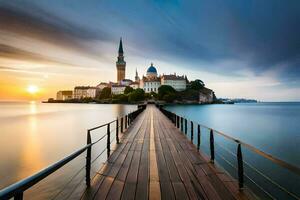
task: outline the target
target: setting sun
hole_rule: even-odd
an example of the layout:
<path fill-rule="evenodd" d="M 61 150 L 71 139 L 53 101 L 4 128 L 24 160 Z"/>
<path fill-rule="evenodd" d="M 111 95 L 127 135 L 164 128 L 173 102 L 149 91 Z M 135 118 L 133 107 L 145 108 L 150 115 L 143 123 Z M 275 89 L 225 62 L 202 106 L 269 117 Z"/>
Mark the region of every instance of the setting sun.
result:
<path fill-rule="evenodd" d="M 39 90 L 38 86 L 34 85 L 29 85 L 27 88 L 27 92 L 31 94 L 36 94 Z"/>

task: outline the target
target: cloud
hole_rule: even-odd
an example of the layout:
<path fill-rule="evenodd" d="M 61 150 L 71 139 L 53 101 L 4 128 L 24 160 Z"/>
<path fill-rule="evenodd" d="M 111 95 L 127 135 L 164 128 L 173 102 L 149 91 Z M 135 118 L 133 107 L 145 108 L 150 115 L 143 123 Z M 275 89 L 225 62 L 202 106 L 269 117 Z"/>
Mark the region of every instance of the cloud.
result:
<path fill-rule="evenodd" d="M 136 67 L 143 68 L 147 66 L 146 62 L 154 60 L 171 67 L 171 71 L 182 71 L 189 76 L 206 79 L 211 83 L 210 77 L 218 77 L 235 81 L 244 81 L 244 85 L 251 84 L 251 78 L 259 85 L 288 86 L 300 88 L 299 78 L 300 74 L 300 11 L 300 2 L 296 0 L 283 1 L 279 0 L 251 0 L 244 2 L 229 0 L 225 2 L 217 0 L 185 1 L 177 0 L 167 1 L 163 0 L 145 1 L 133 0 L 129 2 L 120 0 L 114 1 L 84 1 L 74 0 L 68 7 L 65 1 L 58 0 L 46 1 L 15 0 L 17 1 L 1 1 L 0 6 L 0 57 L 25 60 L 30 62 L 49 63 L 56 65 L 81 69 L 106 69 L 111 72 L 115 69 L 114 62 L 119 37 L 123 36 L 125 56 L 128 66 L 128 71 Z M 200 77 L 204 74 L 215 74 L 214 76 Z M 163 66 L 157 66 L 166 69 L 170 69 Z M 213 79 L 217 84 L 219 79 Z"/>

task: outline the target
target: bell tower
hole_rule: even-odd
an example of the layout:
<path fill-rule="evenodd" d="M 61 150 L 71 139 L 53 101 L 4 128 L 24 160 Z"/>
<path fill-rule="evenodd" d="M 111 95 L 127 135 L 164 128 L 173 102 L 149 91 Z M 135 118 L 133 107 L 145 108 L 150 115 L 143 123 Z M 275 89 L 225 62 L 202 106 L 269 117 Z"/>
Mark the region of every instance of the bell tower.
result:
<path fill-rule="evenodd" d="M 117 60 L 118 59 L 116 63 L 117 71 L 117 80 L 119 84 L 121 81 L 121 80 L 125 79 L 125 74 L 126 62 L 124 60 L 124 55 L 122 43 L 122 38 L 120 38 L 119 48 L 118 52 L 118 56 Z"/>

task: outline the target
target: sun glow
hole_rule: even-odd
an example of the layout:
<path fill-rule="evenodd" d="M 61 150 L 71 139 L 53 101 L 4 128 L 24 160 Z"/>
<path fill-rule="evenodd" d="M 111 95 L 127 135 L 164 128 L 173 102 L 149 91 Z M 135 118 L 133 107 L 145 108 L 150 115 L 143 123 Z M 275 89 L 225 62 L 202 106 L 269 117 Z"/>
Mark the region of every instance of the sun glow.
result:
<path fill-rule="evenodd" d="M 27 88 L 27 92 L 31 94 L 36 94 L 39 90 L 38 86 L 34 85 L 29 85 Z"/>

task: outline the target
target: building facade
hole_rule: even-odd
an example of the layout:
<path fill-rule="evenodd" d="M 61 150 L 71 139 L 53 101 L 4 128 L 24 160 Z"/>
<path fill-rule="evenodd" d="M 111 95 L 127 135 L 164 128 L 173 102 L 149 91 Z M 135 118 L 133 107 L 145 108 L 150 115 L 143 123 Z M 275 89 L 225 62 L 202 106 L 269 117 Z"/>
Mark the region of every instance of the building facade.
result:
<path fill-rule="evenodd" d="M 120 85 L 122 85 L 129 86 L 133 81 L 129 79 L 124 79 L 120 81 Z"/>
<path fill-rule="evenodd" d="M 184 76 L 177 76 L 176 74 L 172 74 L 170 75 L 163 75 L 161 78 L 161 85 L 167 85 L 171 86 L 177 91 L 182 91 L 186 89 L 186 80 Z"/>
<path fill-rule="evenodd" d="M 133 88 L 133 89 L 137 89 L 140 88 L 140 83 L 138 82 L 132 82 L 129 86 Z"/>
<path fill-rule="evenodd" d="M 109 84 L 104 82 L 102 82 L 96 86 L 100 92 L 102 90 L 106 87 L 109 87 Z"/>
<path fill-rule="evenodd" d="M 115 95 L 123 94 L 125 90 L 126 86 L 122 85 L 115 84 L 117 85 L 112 85 L 111 88 L 111 92 L 114 96 Z"/>
<path fill-rule="evenodd" d="M 125 75 L 126 63 L 124 59 L 124 55 L 122 42 L 122 38 L 121 37 L 120 41 L 118 53 L 118 59 L 116 63 L 117 71 L 117 82 L 120 83 L 124 78 L 125 80 Z"/>
<path fill-rule="evenodd" d="M 74 98 L 77 99 L 86 98 L 88 97 L 95 98 L 97 93 L 97 87 L 83 86 L 76 86 L 74 89 Z"/>
<path fill-rule="evenodd" d="M 56 96 L 56 100 L 68 100 L 73 98 L 73 91 L 71 90 L 66 90 L 62 91 L 58 91 Z"/>
<path fill-rule="evenodd" d="M 96 87 L 89 87 L 87 90 L 87 97 L 95 98 L 97 94 L 98 88 Z"/>
<path fill-rule="evenodd" d="M 159 77 L 158 76 L 156 68 L 152 65 L 154 64 L 152 62 L 151 65 L 148 69 L 145 77 L 144 75 L 140 82 L 140 88 L 142 88 L 146 93 L 150 93 L 153 92 L 158 93 L 158 89 L 161 85 L 161 78 Z"/>

